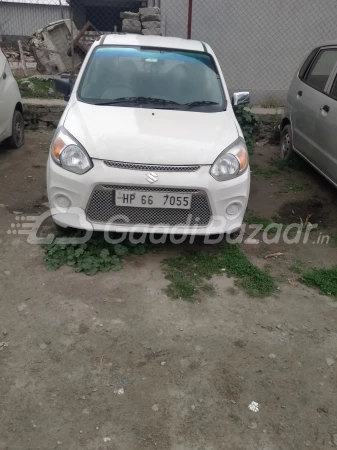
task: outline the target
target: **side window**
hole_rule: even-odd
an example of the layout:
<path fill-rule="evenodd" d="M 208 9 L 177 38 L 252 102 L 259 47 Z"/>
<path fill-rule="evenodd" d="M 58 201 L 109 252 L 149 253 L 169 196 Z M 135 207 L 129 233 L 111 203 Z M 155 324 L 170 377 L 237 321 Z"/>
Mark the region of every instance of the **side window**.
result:
<path fill-rule="evenodd" d="M 312 51 L 305 61 L 299 73 L 299 77 L 302 81 L 304 78 L 306 73 L 310 66 L 312 62 L 319 50 L 317 47 L 316 49 Z"/>
<path fill-rule="evenodd" d="M 332 71 L 335 66 L 337 62 L 337 49 L 333 48 L 334 49 L 321 50 L 318 55 L 311 68 L 307 76 L 305 81 L 311 86 L 319 91 L 323 92 L 325 88 Z"/>
<path fill-rule="evenodd" d="M 330 95 L 335 99 L 337 100 L 337 75 L 334 82 L 334 83 L 332 87 Z"/>

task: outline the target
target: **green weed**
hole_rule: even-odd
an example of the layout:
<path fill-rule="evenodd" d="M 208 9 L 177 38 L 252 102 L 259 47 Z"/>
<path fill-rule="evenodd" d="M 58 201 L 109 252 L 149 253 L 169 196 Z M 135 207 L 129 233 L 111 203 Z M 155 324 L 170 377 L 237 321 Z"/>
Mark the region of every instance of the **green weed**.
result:
<path fill-rule="evenodd" d="M 226 273 L 229 276 L 234 276 L 237 280 L 237 285 L 244 289 L 251 297 L 265 297 L 269 296 L 275 292 L 276 288 L 275 282 L 271 276 L 252 264 L 243 253 L 238 245 L 232 245 L 226 244 L 213 251 L 187 252 L 181 256 L 169 258 L 164 261 L 164 269 L 166 277 L 171 283 L 166 290 L 167 295 L 175 299 L 180 298 L 192 301 L 195 301 L 200 293 L 206 289 L 210 291 L 210 285 L 205 282 L 211 279 L 213 275 Z"/>
<path fill-rule="evenodd" d="M 251 172 L 253 176 L 261 176 L 267 179 L 272 178 L 280 174 L 280 171 L 276 168 L 271 167 L 263 168 L 254 163 L 250 165 L 251 169 Z"/>
<path fill-rule="evenodd" d="M 268 226 L 272 223 L 269 219 L 253 214 L 251 214 L 246 217 L 245 218 L 245 222 L 249 225 L 262 225 L 264 230 Z"/>
<path fill-rule="evenodd" d="M 330 269 L 316 269 L 302 275 L 302 279 L 307 285 L 315 287 L 319 289 L 323 294 L 332 296 L 337 297 L 337 266 Z"/>
<path fill-rule="evenodd" d="M 293 155 L 289 160 L 275 159 L 277 158 L 273 159 L 270 160 L 270 165 L 275 168 L 274 169 L 279 171 L 279 173 L 296 171 L 302 171 L 306 169 L 307 167 L 306 163 L 297 155 Z"/>
<path fill-rule="evenodd" d="M 51 98 L 62 99 L 63 95 L 57 92 L 56 93 L 54 82 L 53 80 L 35 78 L 35 77 L 23 78 L 17 78 L 18 83 L 19 85 L 22 98 Z M 21 88 L 20 85 L 22 81 L 29 81 L 34 87 L 34 89 L 29 89 Z M 51 93 L 50 88 L 55 92 Z"/>
<path fill-rule="evenodd" d="M 292 191 L 293 192 L 301 192 L 305 190 L 305 186 L 302 186 L 304 185 L 293 183 L 295 184 L 290 184 L 286 186 L 285 187 L 286 192 Z"/>
<path fill-rule="evenodd" d="M 251 164 L 251 170 L 253 176 L 262 176 L 267 179 L 274 178 L 272 177 L 278 176 L 284 173 L 290 173 L 296 171 L 301 171 L 305 170 L 305 163 L 302 159 L 295 154 L 291 159 L 286 161 L 284 160 L 272 158 L 269 162 L 269 167 L 261 167 L 256 164 Z M 292 187 L 299 192 L 299 190 L 304 190 L 304 187 L 298 184 L 294 184 L 289 186 L 290 190 L 292 185 Z"/>
<path fill-rule="evenodd" d="M 122 244 L 111 244 L 106 241 L 101 233 L 92 237 L 87 243 L 74 245 L 70 244 L 60 245 L 55 242 L 49 245 L 44 246 L 46 266 L 48 270 L 56 270 L 65 265 L 73 267 L 76 272 L 83 272 L 87 275 L 92 276 L 99 272 L 117 271 L 123 269 L 122 260 L 130 254 L 143 255 L 149 250 L 149 245 L 145 244 L 134 245 L 127 241 Z M 81 233 L 77 232 L 72 237 L 80 237 Z"/>
<path fill-rule="evenodd" d="M 333 247 L 337 247 L 337 234 L 333 234 L 335 235 L 332 235 L 329 242 L 330 242 L 330 243 Z"/>
<path fill-rule="evenodd" d="M 266 228 L 273 224 L 277 224 L 271 227 L 267 231 L 268 236 L 270 237 L 274 235 L 280 231 L 282 232 L 284 229 L 284 225 L 279 222 L 279 220 L 275 220 L 273 221 L 255 214 L 249 214 L 249 215 L 245 217 L 245 222 L 250 226 L 262 226 L 262 231 L 266 230 Z"/>
<path fill-rule="evenodd" d="M 249 107 L 245 106 L 239 106 L 234 108 L 234 112 L 242 130 L 246 143 L 249 154 L 253 154 L 256 140 L 258 136 L 260 129 L 260 121 L 258 117 L 252 113 Z"/>
<path fill-rule="evenodd" d="M 307 264 L 304 262 L 300 260 L 296 260 L 293 265 L 289 267 L 289 270 L 294 273 L 300 275 L 307 270 Z"/>

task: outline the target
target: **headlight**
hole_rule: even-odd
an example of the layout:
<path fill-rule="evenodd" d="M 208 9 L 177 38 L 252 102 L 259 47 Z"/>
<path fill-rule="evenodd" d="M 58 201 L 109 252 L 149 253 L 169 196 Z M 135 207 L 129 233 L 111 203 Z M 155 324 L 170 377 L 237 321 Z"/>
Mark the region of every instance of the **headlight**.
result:
<path fill-rule="evenodd" d="M 64 168 L 64 169 L 77 174 L 83 174 L 89 171 L 93 166 L 92 161 L 83 147 L 67 132 L 65 128 L 61 126 L 56 132 L 50 148 L 52 158 L 56 163 Z"/>
<path fill-rule="evenodd" d="M 218 181 L 223 181 L 231 179 L 236 177 L 240 175 L 245 171 L 248 166 L 248 153 L 246 148 L 245 141 L 240 137 L 229 147 L 222 153 L 220 155 L 213 164 L 210 172 L 213 177 Z"/>

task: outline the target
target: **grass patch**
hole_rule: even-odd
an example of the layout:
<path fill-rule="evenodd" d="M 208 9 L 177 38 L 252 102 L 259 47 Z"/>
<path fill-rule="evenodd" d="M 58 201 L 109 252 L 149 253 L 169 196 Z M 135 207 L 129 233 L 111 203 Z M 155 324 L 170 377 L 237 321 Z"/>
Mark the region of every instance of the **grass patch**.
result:
<path fill-rule="evenodd" d="M 271 220 L 266 218 L 264 218 L 256 214 L 249 214 L 249 215 L 245 217 L 245 221 L 248 225 L 249 227 L 258 226 L 262 226 L 262 231 L 266 230 L 266 228 L 273 224 L 271 228 L 267 230 L 268 237 L 270 237 L 274 235 L 280 231 L 284 231 L 285 225 L 281 224 L 278 218 L 275 218 L 275 220 Z"/>
<path fill-rule="evenodd" d="M 302 184 L 298 184 L 294 183 L 296 184 L 290 184 L 286 186 L 285 187 L 286 192 L 292 191 L 293 192 L 303 192 L 305 190 L 305 186 L 301 185 Z"/>
<path fill-rule="evenodd" d="M 309 286 L 315 287 L 319 289 L 321 293 L 332 296 L 337 297 L 337 266 L 333 267 L 335 268 L 329 269 L 317 269 L 307 273 L 303 274 L 302 277 L 303 282 Z"/>
<path fill-rule="evenodd" d="M 269 161 L 269 167 L 261 167 L 256 164 L 251 164 L 251 170 L 253 176 L 262 176 L 267 179 L 274 178 L 272 177 L 278 176 L 284 173 L 290 173 L 294 171 L 301 171 L 305 170 L 305 163 L 299 156 L 295 155 L 288 161 L 283 160 L 274 158 Z M 302 190 L 304 190 L 304 187 L 298 184 L 298 185 L 293 184 L 288 186 L 290 190 L 290 186 L 297 187 Z"/>
<path fill-rule="evenodd" d="M 259 166 L 256 164 L 251 164 L 251 171 L 253 176 L 263 176 L 263 177 L 268 179 L 278 175 L 280 174 L 280 171 L 276 168 L 271 167 L 263 168 Z"/>
<path fill-rule="evenodd" d="M 170 285 L 166 288 L 166 292 L 169 297 L 176 299 L 181 298 L 186 300 L 195 301 L 200 294 L 205 291 L 205 285 L 207 293 L 214 293 L 214 288 L 206 282 L 211 279 L 213 275 L 226 273 L 227 275 L 235 277 L 239 286 L 252 297 L 257 297 L 261 298 L 269 296 L 276 291 L 276 286 L 272 277 L 255 266 L 249 261 L 238 245 L 230 245 L 226 244 L 214 251 L 187 252 L 181 256 L 169 258 L 164 261 L 166 278 L 170 281 Z"/>
<path fill-rule="evenodd" d="M 304 273 L 307 269 L 307 264 L 304 262 L 300 260 L 296 260 L 293 265 L 289 267 L 289 269 L 292 273 L 300 275 Z"/>
<path fill-rule="evenodd" d="M 72 266 L 76 272 L 82 272 L 90 276 L 94 275 L 100 272 L 117 271 L 121 270 L 123 266 L 122 260 L 131 254 L 142 255 L 149 251 L 150 247 L 148 244 L 143 244 L 135 245 L 126 240 L 121 244 L 109 244 L 104 238 L 103 234 L 94 234 L 88 242 L 83 244 L 67 244 L 61 245 L 56 243 L 55 241 L 51 244 L 44 246 L 46 266 L 48 270 L 57 270 L 63 266 Z M 72 235 L 64 236 L 68 238 L 73 237 L 80 237 L 84 234 L 77 232 Z"/>
<path fill-rule="evenodd" d="M 330 239 L 330 243 L 332 247 L 337 247 L 337 234 L 333 234 L 335 235 L 332 235 Z"/>
<path fill-rule="evenodd" d="M 303 159 L 301 158 L 297 155 L 293 155 L 289 160 L 284 160 L 276 158 L 270 160 L 270 165 L 276 170 L 280 173 L 284 172 L 301 171 L 306 170 L 307 166 Z"/>
<path fill-rule="evenodd" d="M 17 80 L 20 90 L 22 98 L 38 98 L 59 99 L 63 99 L 63 95 L 57 92 L 56 93 L 54 82 L 53 80 L 34 78 L 36 77 L 25 77 L 23 78 L 17 78 Z M 33 85 L 33 89 L 28 88 L 24 86 L 25 82 L 22 86 L 21 84 L 26 81 L 27 81 Z M 51 91 L 52 88 L 53 94 Z"/>
<path fill-rule="evenodd" d="M 263 230 L 269 226 L 272 222 L 269 219 L 261 217 L 261 216 L 253 214 L 251 214 L 246 217 L 245 218 L 245 222 L 249 225 L 261 225 L 263 226 Z"/>

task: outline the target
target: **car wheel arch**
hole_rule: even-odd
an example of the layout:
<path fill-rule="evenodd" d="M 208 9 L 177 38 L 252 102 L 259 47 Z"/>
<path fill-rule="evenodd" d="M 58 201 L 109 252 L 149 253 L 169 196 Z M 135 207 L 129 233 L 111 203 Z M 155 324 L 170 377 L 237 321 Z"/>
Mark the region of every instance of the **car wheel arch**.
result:
<path fill-rule="evenodd" d="M 291 125 L 291 121 L 287 118 L 283 118 L 281 122 L 280 129 L 281 131 L 288 125 L 292 126 Z"/>
<path fill-rule="evenodd" d="M 19 111 L 23 116 L 24 111 L 23 110 L 23 106 L 21 102 L 17 102 L 15 106 L 15 111 Z"/>

